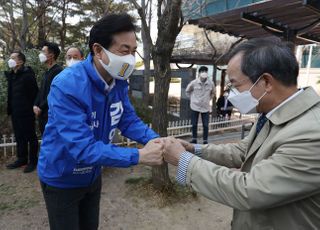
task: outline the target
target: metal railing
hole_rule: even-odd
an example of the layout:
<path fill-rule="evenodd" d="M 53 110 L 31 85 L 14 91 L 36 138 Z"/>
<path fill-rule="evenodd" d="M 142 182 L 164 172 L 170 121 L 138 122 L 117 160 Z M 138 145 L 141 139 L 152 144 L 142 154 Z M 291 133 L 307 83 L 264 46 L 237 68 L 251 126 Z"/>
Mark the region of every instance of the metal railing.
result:
<path fill-rule="evenodd" d="M 228 120 L 221 118 L 214 118 L 210 120 L 209 125 L 209 133 L 211 134 L 215 132 L 218 132 L 226 130 L 232 130 L 232 129 L 241 131 L 241 139 L 244 138 L 245 132 L 250 129 L 254 121 L 256 120 L 257 116 L 253 115 L 243 115 L 239 118 L 235 118 Z M 168 136 L 180 137 L 186 137 L 191 135 L 191 128 L 192 130 L 191 120 L 181 120 L 179 121 L 169 122 L 168 126 L 167 131 Z M 5 158 L 10 154 L 11 156 L 15 154 L 16 148 L 16 144 L 15 139 L 13 134 L 9 136 L 3 135 L 0 139 L 0 155 L 2 154 Z M 121 136 L 119 131 L 117 140 L 114 144 L 122 146 L 126 146 L 137 145 L 136 141 L 133 141 L 128 138 Z M 202 126 L 201 121 L 198 126 L 198 131 L 201 132 L 202 130 Z M 41 142 L 41 140 L 38 141 Z"/>

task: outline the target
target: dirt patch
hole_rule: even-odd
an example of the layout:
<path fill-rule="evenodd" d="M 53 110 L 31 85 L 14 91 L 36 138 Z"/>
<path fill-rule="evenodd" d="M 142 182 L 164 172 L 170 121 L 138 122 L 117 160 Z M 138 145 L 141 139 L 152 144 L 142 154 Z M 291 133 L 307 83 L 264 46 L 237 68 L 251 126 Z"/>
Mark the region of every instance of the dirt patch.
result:
<path fill-rule="evenodd" d="M 124 169 L 105 168 L 103 171 L 103 185 L 100 209 L 100 225 L 99 229 L 118 230 L 150 229 L 151 230 L 169 230 L 174 229 L 183 230 L 230 229 L 231 214 L 232 209 L 209 200 L 199 195 L 195 195 L 184 190 L 179 192 L 179 199 L 175 198 L 161 205 L 161 196 L 157 194 L 152 195 L 155 191 L 142 191 L 141 189 L 149 189 L 145 186 L 143 187 L 127 183 L 134 178 L 148 178 L 151 174 L 151 168 L 144 166 L 138 166 L 130 168 Z M 9 161 L 6 160 L 0 164 L 0 172 L 1 176 L 0 185 L 0 230 L 20 230 L 29 229 L 36 230 L 49 229 L 47 216 L 45 206 L 36 172 L 29 174 L 23 174 L 22 169 L 12 170 L 7 170 L 4 165 Z M 176 168 L 169 167 L 170 176 L 174 177 Z"/>

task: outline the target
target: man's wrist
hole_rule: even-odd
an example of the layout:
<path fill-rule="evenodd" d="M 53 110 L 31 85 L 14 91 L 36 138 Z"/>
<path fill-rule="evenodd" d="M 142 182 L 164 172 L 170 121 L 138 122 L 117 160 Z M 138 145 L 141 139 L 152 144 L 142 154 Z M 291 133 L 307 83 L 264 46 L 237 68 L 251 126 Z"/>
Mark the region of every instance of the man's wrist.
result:
<path fill-rule="evenodd" d="M 142 149 L 138 149 L 138 162 L 139 164 L 144 163 L 144 157 L 145 151 L 142 147 Z"/>

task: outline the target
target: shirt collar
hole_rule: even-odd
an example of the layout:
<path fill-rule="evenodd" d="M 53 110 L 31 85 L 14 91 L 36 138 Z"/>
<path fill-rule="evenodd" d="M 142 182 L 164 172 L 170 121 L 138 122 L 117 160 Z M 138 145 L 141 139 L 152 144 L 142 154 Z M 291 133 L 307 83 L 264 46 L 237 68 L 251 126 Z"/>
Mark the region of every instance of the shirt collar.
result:
<path fill-rule="evenodd" d="M 95 69 L 96 73 L 101 80 L 102 80 L 105 85 L 104 90 L 109 93 L 115 85 L 115 81 L 114 78 L 109 86 L 108 84 L 103 78 L 98 71 L 94 63 L 92 61 L 93 68 Z"/>
<path fill-rule="evenodd" d="M 201 81 L 200 78 L 198 78 L 196 79 L 198 83 L 203 85 L 208 84 L 209 84 L 208 81 L 210 79 L 208 79 L 204 82 Z"/>
<path fill-rule="evenodd" d="M 274 112 L 282 106 L 297 96 L 305 90 L 303 89 L 301 89 L 295 93 L 285 100 L 280 104 L 273 109 L 269 112 L 266 115 L 267 118 L 269 119 Z"/>

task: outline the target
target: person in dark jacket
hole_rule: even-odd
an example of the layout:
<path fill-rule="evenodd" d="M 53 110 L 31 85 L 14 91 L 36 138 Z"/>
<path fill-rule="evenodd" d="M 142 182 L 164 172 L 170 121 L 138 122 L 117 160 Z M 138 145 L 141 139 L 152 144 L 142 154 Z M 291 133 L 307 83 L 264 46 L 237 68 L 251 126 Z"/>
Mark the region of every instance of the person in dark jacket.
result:
<path fill-rule="evenodd" d="M 41 63 L 45 63 L 48 69 L 44 74 L 41 83 L 40 89 L 38 93 L 37 97 L 34 103 L 33 109 L 34 113 L 38 118 L 41 135 L 43 135 L 44 130 L 46 124 L 48 120 L 48 104 L 47 99 L 52 81 L 56 75 L 57 75 L 64 69 L 59 65 L 58 65 L 56 61 L 60 53 L 60 50 L 57 44 L 49 42 L 45 42 L 43 46 L 42 51 L 39 55 L 39 59 Z"/>
<path fill-rule="evenodd" d="M 31 67 L 24 66 L 26 60 L 25 55 L 19 51 L 14 51 L 10 56 L 8 63 L 9 68 L 12 70 L 4 73 L 8 81 L 8 89 L 7 112 L 11 117 L 14 132 L 17 144 L 17 161 L 7 165 L 8 170 L 18 168 L 27 164 L 23 171 L 26 173 L 31 172 L 36 168 L 37 162 L 38 142 L 35 130 L 35 119 L 32 108 L 35 99 L 38 91 L 38 87 L 36 82 L 35 75 Z"/>
<path fill-rule="evenodd" d="M 217 112 L 219 117 L 230 119 L 232 114 L 233 106 L 231 102 L 227 99 L 229 95 L 229 94 L 228 90 L 225 90 L 223 94 L 218 99 L 216 104 L 217 108 Z"/>

